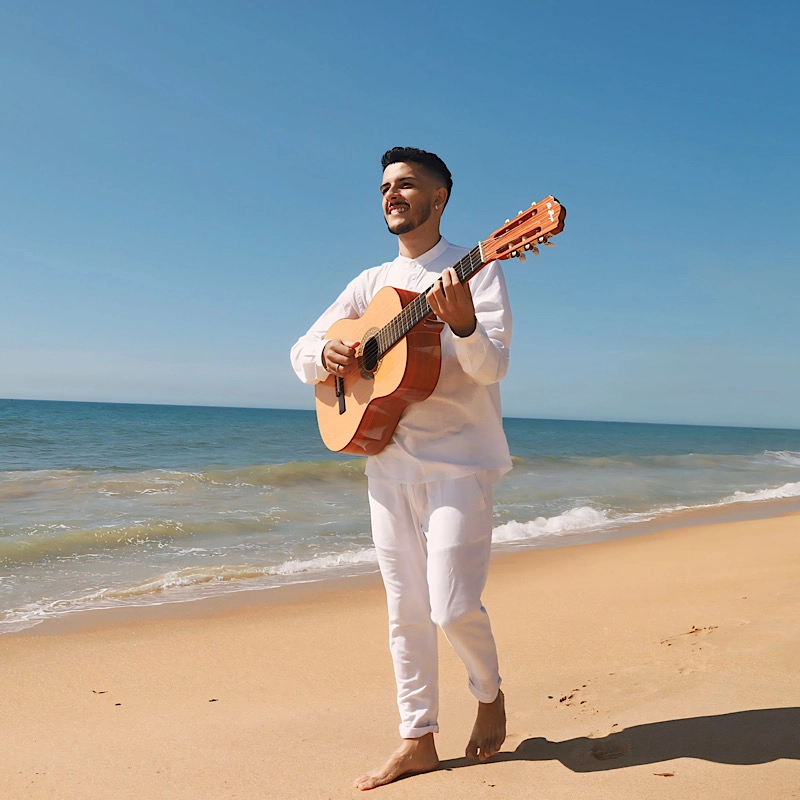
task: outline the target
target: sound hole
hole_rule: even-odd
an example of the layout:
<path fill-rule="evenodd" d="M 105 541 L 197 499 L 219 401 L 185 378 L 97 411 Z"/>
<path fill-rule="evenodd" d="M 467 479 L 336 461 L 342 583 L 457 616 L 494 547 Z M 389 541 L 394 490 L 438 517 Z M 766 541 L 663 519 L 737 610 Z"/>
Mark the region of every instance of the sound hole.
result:
<path fill-rule="evenodd" d="M 362 353 L 362 358 L 363 370 L 370 373 L 374 372 L 378 365 L 379 359 L 379 347 L 376 337 L 371 337 L 365 342 Z"/>

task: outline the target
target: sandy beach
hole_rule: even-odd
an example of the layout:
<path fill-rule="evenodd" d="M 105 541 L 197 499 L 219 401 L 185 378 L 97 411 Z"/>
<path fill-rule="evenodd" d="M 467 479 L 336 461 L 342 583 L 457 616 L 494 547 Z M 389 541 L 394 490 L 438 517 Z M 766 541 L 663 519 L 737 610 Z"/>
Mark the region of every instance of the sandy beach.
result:
<path fill-rule="evenodd" d="M 694 526 L 608 542 L 497 556 L 484 597 L 499 644 L 510 731 L 502 753 L 484 765 L 462 758 L 475 710 L 461 665 L 446 645 L 441 649 L 442 705 L 439 772 L 407 778 L 371 794 L 383 798 L 705 798 L 719 800 L 800 798 L 800 591 L 800 514 L 763 519 Z M 330 585 L 239 593 L 211 601 L 124 611 L 87 612 L 0 637 L 3 767 L 0 773 L 0 797 L 16 800 L 271 798 L 341 798 L 364 796 L 350 787 L 354 778 L 378 764 L 397 744 L 397 722 L 382 589 L 375 575 Z"/>

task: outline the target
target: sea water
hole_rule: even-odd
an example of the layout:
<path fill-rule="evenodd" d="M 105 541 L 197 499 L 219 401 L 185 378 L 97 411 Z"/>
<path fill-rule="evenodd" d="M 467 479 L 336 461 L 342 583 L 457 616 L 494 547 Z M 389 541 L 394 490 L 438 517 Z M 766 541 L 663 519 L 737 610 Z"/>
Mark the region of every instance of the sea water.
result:
<path fill-rule="evenodd" d="M 364 460 L 328 452 L 320 441 L 313 412 L 303 411 L 0 400 L 0 633 L 19 630 L 51 617 L 86 609 L 194 600 L 218 593 L 321 580 L 377 569 L 369 531 Z M 495 488 L 495 548 L 502 549 L 563 545 L 651 530 L 695 509 L 715 509 L 726 513 L 781 499 L 789 510 L 800 506 L 800 430 L 783 430 L 516 419 L 504 420 L 515 467 Z"/>

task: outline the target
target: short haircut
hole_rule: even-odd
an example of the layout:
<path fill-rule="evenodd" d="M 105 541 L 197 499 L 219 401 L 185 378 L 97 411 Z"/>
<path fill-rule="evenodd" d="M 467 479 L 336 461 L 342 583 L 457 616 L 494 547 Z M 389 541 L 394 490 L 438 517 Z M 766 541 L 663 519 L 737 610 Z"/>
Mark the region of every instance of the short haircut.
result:
<path fill-rule="evenodd" d="M 384 171 L 389 164 L 404 162 L 412 162 L 420 165 L 431 174 L 440 178 L 448 193 L 447 200 L 449 200 L 453 183 L 451 173 L 441 158 L 435 154 L 414 147 L 394 147 L 384 153 L 381 159 L 381 165 Z"/>

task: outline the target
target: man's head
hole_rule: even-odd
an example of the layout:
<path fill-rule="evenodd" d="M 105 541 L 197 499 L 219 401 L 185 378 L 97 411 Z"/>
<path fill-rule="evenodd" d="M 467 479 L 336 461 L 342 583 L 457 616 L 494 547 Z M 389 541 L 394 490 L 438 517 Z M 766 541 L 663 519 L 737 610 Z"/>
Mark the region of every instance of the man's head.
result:
<path fill-rule="evenodd" d="M 441 158 L 435 154 L 414 147 L 394 147 L 384 153 L 381 159 L 381 165 L 384 170 L 391 164 L 402 162 L 407 163 L 411 162 L 421 166 L 428 175 L 440 185 L 447 189 L 447 198 L 445 204 L 449 199 L 452 189 L 453 182 L 451 173 Z"/>
<path fill-rule="evenodd" d="M 402 148 L 396 147 L 386 152 L 381 161 L 384 168 L 381 190 L 384 215 L 389 231 L 400 236 L 414 232 L 415 238 L 435 237 L 434 242 L 438 239 L 439 220 L 450 195 L 452 180 L 449 170 L 438 156 L 416 148 Z"/>

